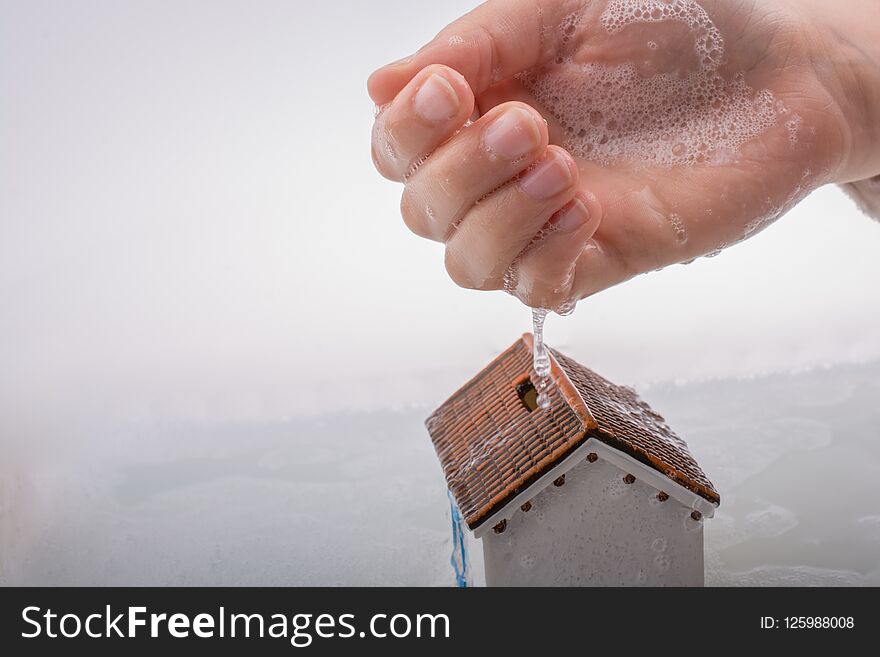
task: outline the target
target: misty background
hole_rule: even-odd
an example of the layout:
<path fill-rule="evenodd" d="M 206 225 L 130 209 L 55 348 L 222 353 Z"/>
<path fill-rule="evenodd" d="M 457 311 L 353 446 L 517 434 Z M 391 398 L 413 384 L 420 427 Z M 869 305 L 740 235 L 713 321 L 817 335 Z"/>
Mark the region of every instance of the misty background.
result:
<path fill-rule="evenodd" d="M 529 312 L 508 295 L 459 290 L 445 276 L 441 246 L 410 235 L 398 215 L 399 187 L 374 173 L 368 146 L 374 111 L 365 89 L 371 70 L 414 51 L 476 2 L 129 1 L 0 1 L 0 583 L 449 583 L 443 481 L 420 419 L 529 326 Z M 836 491 L 852 472 L 844 467 L 833 479 L 822 459 L 793 472 L 789 456 L 800 453 L 804 430 L 824 436 L 805 443 L 836 460 L 848 447 L 863 476 L 846 499 L 866 499 L 880 469 L 878 445 L 880 225 L 867 219 L 835 188 L 822 188 L 758 237 L 709 259 L 641 277 L 582 303 L 573 317 L 548 319 L 547 342 L 618 383 L 637 385 L 688 442 L 726 501 L 706 536 L 717 556 L 710 583 L 740 583 L 767 567 L 808 568 L 800 583 L 825 581 L 810 568 L 859 584 L 877 577 L 880 511 L 854 504 L 844 530 L 806 512 L 754 486 L 754 478 L 777 476 L 787 492 L 808 479 Z M 803 547 L 841 533 L 856 545 L 854 558 L 838 563 L 831 548 L 803 558 Z M 786 549 L 762 547 L 747 517 L 765 518 Z M 757 451 L 767 458 L 726 464 L 733 456 Z M 261 571 L 248 554 L 278 565 Z M 747 423 L 758 405 L 763 429 Z"/>

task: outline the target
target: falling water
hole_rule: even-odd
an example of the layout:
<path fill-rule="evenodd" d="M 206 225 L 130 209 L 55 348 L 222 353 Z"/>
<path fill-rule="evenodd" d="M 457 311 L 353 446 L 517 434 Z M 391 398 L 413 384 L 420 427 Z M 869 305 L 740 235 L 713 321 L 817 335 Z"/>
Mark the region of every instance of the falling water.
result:
<path fill-rule="evenodd" d="M 467 549 L 465 531 L 462 517 L 450 491 L 447 491 L 450 504 L 450 511 L 452 526 L 453 549 L 450 561 L 455 573 L 457 586 L 461 588 L 466 588 L 471 586 L 470 563 Z"/>
<path fill-rule="evenodd" d="M 550 361 L 549 354 L 544 343 L 543 330 L 546 317 L 550 311 L 543 308 L 532 309 L 533 331 L 534 336 L 533 351 L 533 365 L 537 379 L 535 386 L 538 394 L 537 399 L 538 406 L 543 409 L 547 409 L 550 405 L 550 398 L 548 392 L 550 380 Z"/>

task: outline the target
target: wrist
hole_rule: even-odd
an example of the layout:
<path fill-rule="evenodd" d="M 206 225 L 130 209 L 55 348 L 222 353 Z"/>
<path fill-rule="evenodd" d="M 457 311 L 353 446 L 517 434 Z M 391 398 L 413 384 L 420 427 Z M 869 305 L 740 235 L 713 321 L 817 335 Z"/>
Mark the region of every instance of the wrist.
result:
<path fill-rule="evenodd" d="M 812 64 L 819 81 L 835 101 L 839 109 L 842 130 L 845 134 L 845 145 L 836 182 L 846 182 L 868 178 L 880 174 L 880 0 L 848 0 L 840 3 L 823 0 L 799 0 L 794 3 L 801 14 L 807 36 Z"/>

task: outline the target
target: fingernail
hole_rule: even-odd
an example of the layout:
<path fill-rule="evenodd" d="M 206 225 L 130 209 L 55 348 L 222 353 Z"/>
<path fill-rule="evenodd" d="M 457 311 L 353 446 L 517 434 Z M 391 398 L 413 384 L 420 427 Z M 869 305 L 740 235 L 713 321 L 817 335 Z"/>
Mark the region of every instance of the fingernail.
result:
<path fill-rule="evenodd" d="M 455 91 L 450 83 L 438 74 L 434 73 L 429 76 L 422 84 L 415 95 L 414 106 L 416 113 L 422 118 L 431 122 L 437 122 L 449 120 L 455 116 L 459 108 L 459 100 Z"/>
<path fill-rule="evenodd" d="M 537 124 L 531 113 L 519 107 L 507 110 L 486 129 L 484 136 L 484 145 L 491 152 L 505 159 L 514 160 L 528 154 L 538 146 L 541 140 L 541 134 Z"/>
<path fill-rule="evenodd" d="M 572 184 L 572 173 L 567 163 L 559 155 L 553 155 L 532 169 L 519 181 L 520 188 L 529 196 L 537 200 L 547 200 L 560 193 Z"/>
<path fill-rule="evenodd" d="M 585 202 L 577 195 L 568 205 L 554 215 L 549 223 L 561 232 L 574 232 L 585 224 L 589 219 L 589 211 Z"/>

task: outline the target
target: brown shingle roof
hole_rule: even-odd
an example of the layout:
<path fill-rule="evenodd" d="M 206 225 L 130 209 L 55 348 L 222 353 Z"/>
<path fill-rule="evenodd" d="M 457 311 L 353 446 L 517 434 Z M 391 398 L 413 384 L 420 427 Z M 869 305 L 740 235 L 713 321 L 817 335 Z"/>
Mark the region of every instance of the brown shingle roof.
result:
<path fill-rule="evenodd" d="M 595 438 L 631 456 L 713 503 L 719 504 L 719 495 L 689 452 L 687 446 L 632 389 L 615 385 L 551 348 L 551 408 L 529 411 L 520 398 L 516 387 L 532 376 L 532 335 L 526 334 L 459 390 L 427 419 L 426 424 L 445 474 L 448 486 L 469 527 L 473 530 L 590 437 Z"/>

